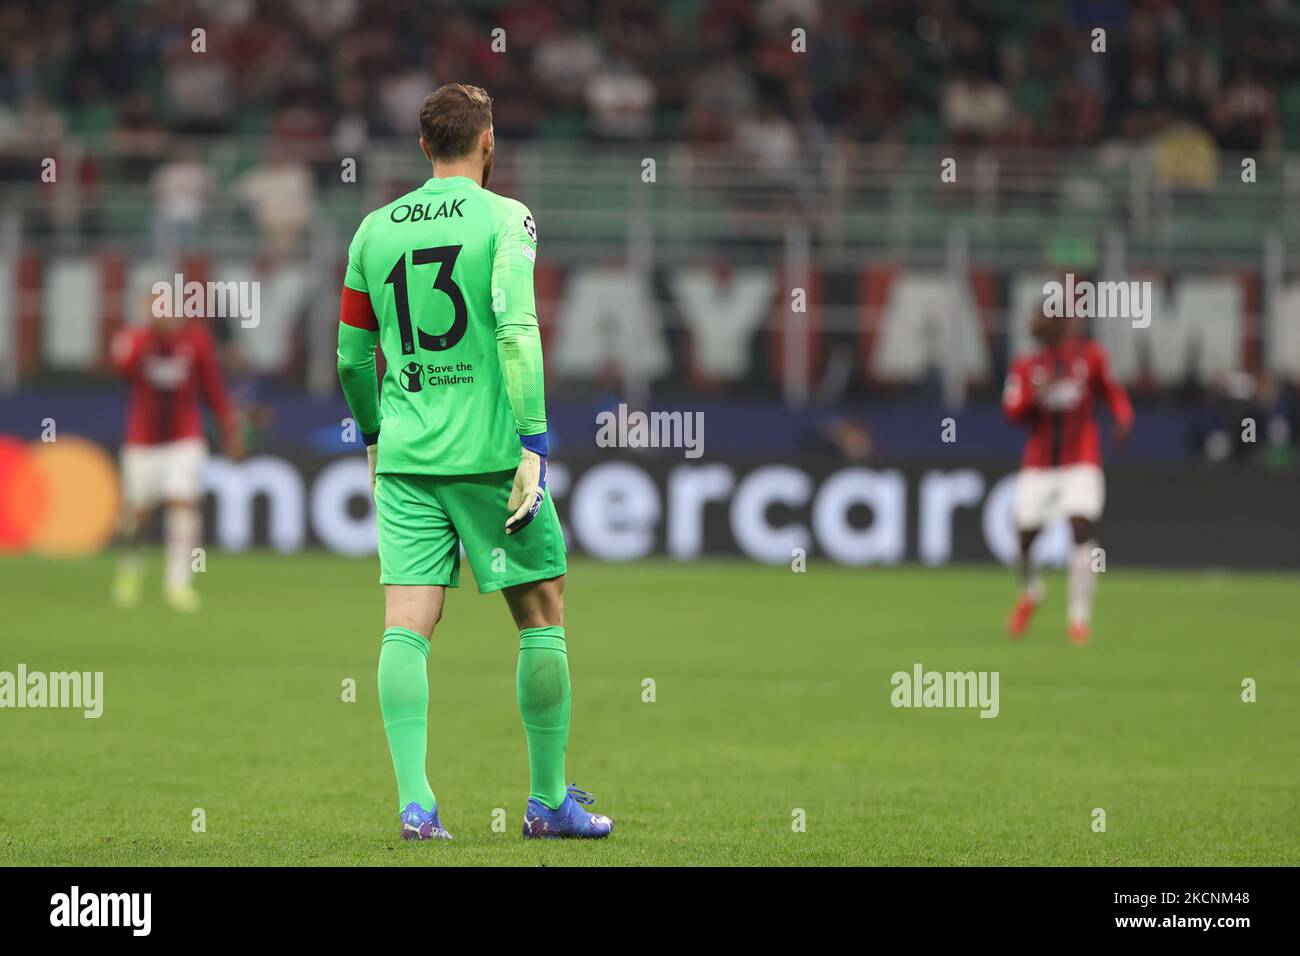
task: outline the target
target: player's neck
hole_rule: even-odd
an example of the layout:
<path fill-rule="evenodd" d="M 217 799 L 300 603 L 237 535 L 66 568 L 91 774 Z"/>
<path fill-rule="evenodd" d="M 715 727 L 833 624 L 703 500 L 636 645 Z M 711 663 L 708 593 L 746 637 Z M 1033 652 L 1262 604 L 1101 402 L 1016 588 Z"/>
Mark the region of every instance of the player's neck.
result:
<path fill-rule="evenodd" d="M 482 162 L 443 162 L 432 163 L 432 178 L 447 178 L 459 176 L 471 179 L 478 185 L 482 187 Z"/>

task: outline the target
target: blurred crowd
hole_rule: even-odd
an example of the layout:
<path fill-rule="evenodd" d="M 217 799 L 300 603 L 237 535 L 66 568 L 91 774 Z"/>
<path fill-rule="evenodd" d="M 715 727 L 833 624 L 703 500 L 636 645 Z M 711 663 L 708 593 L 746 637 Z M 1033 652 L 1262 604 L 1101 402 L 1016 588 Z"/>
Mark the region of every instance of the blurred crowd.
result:
<path fill-rule="evenodd" d="M 181 249 L 195 240 L 217 188 L 238 201 L 237 214 L 256 226 L 270 256 L 292 255 L 310 219 L 322 176 L 336 173 L 340 157 L 364 157 L 377 141 L 410 141 L 424 95 L 453 79 L 484 85 L 494 97 L 494 122 L 502 137 L 549 142 L 686 142 L 752 171 L 753 183 L 774 187 L 802 180 L 793 173 L 828 144 L 942 144 L 953 149 L 1133 145 L 1150 151 L 1157 185 L 1181 195 L 1210 193 L 1218 184 L 1222 152 L 1246 152 L 1266 162 L 1291 128 L 1300 143 L 1300 0 L 655 0 L 6 0 L 0 4 L 0 185 L 31 184 L 31 154 L 57 156 L 79 191 L 44 189 L 30 228 L 57 231 L 61 222 L 92 236 L 109 232 L 96 202 L 110 182 L 148 186 L 153 199 L 152 247 Z M 218 185 L 204 136 L 235 137 L 253 161 Z"/>
<path fill-rule="evenodd" d="M 286 144 L 354 154 L 373 136 L 411 136 L 422 97 L 439 83 L 461 79 L 483 85 L 494 95 L 496 128 L 508 136 L 618 140 L 659 138 L 731 145 L 771 165 L 804 145 L 829 138 L 861 142 L 947 141 L 967 144 L 1072 146 L 1172 132 L 1180 144 L 1240 151 L 1268 149 L 1286 126 L 1283 91 L 1300 89 L 1300 14 L 1292 0 L 1058 0 L 505 0 L 458 0 L 7 0 L 0 8 L 0 144 L 76 134 L 148 151 L 167 133 L 265 133 Z M 194 52 L 194 28 L 203 28 L 203 53 Z"/>

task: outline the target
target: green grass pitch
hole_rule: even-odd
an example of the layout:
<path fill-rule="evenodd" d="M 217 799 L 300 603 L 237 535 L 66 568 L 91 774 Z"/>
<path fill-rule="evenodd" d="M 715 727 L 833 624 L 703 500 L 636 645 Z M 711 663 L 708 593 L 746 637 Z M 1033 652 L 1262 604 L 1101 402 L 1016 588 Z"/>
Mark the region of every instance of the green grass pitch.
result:
<path fill-rule="evenodd" d="M 453 591 L 431 655 L 431 778 L 454 844 L 408 844 L 396 840 L 396 799 L 373 686 L 383 601 L 374 560 L 213 553 L 199 583 L 208 605 L 192 618 L 168 611 L 154 591 L 135 612 L 118 612 L 107 603 L 111 561 L 0 560 L 0 669 L 104 671 L 106 711 L 97 721 L 68 710 L 0 710 L 0 864 L 724 865 L 923 864 L 1235 865 L 1300 863 L 1300 681 L 1296 576 L 1110 571 L 1101 583 L 1094 643 L 1080 650 L 1065 640 L 1063 581 L 1059 575 L 1028 639 L 1012 646 L 1000 630 L 1014 592 L 1009 574 L 997 568 L 851 570 L 813 562 L 805 573 L 738 562 L 603 564 L 577 560 L 569 576 L 566 620 L 575 697 L 568 772 L 618 824 L 610 841 L 526 843 L 518 836 L 527 787 L 526 755 L 513 697 L 516 637 L 500 596 Z M 975 710 L 894 709 L 889 677 L 919 661 L 928 669 L 1000 672 L 1000 716 L 981 720 Z M 1247 676 L 1259 682 L 1257 703 L 1240 699 Z M 1106 832 L 1092 832 L 1094 807 L 1106 811 Z M 341 700 L 346 678 L 356 680 L 357 702 Z M 206 833 L 191 829 L 195 807 L 206 815 Z M 655 681 L 655 702 L 642 702 L 644 680 Z M 806 814 L 806 832 L 791 827 L 796 807 Z M 504 811 L 505 832 L 492 829 L 496 809 Z"/>

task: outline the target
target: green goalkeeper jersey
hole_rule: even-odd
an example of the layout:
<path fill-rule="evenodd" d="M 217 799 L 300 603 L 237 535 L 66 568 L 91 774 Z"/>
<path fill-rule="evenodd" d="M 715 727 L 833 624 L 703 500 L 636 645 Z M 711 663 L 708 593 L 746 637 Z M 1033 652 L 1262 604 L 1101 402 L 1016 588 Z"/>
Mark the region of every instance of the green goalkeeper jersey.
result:
<path fill-rule="evenodd" d="M 344 392 L 362 433 L 380 432 L 377 472 L 434 475 L 479 474 L 517 468 L 520 455 L 519 436 L 546 432 L 542 360 L 533 287 L 533 272 L 537 248 L 535 224 L 526 205 L 486 190 L 467 177 L 431 178 L 420 187 L 367 215 L 351 242 L 344 286 L 368 295 L 378 326 L 378 341 L 388 364 L 377 401 L 373 357 L 376 332 L 340 324 L 339 365 Z"/>

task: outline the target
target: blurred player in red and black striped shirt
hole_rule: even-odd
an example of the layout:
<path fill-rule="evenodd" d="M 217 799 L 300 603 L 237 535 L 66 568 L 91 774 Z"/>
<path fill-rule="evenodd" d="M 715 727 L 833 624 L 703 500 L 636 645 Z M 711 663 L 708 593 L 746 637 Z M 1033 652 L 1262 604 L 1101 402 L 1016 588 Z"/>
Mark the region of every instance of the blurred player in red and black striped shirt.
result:
<path fill-rule="evenodd" d="M 1011 422 L 1030 427 L 1017 485 L 1015 515 L 1019 535 L 1022 591 L 1007 625 L 1012 638 L 1022 636 L 1044 595 L 1044 586 L 1030 554 L 1035 538 L 1048 520 L 1063 512 L 1069 519 L 1075 544 L 1069 564 L 1068 636 L 1076 645 L 1089 641 L 1095 576 L 1092 566 L 1097 522 L 1103 512 L 1105 493 L 1096 410 L 1097 402 L 1105 402 L 1115 421 L 1114 439 L 1118 445 L 1127 441 L 1135 416 L 1127 393 L 1112 374 L 1105 349 L 1095 342 L 1068 334 L 1067 320 L 1036 313 L 1031 320 L 1031 331 L 1041 348 L 1016 359 L 1009 372 L 1003 398 L 1004 413 Z"/>
<path fill-rule="evenodd" d="M 133 606 L 139 599 L 141 571 L 138 550 L 140 531 L 153 509 L 160 503 L 166 507 L 164 592 L 172 605 L 183 610 L 196 610 L 200 602 L 191 584 L 191 555 L 201 538 L 201 477 L 207 454 L 200 404 L 201 397 L 215 414 L 221 429 L 224 453 L 231 458 L 243 457 L 243 445 L 238 420 L 219 370 L 216 347 L 204 319 L 157 316 L 153 308 L 148 322 L 124 329 L 116 336 L 112 348 L 113 365 L 130 381 L 130 397 L 121 465 L 124 492 L 123 553 L 114 586 L 114 598 L 121 606 Z"/>

